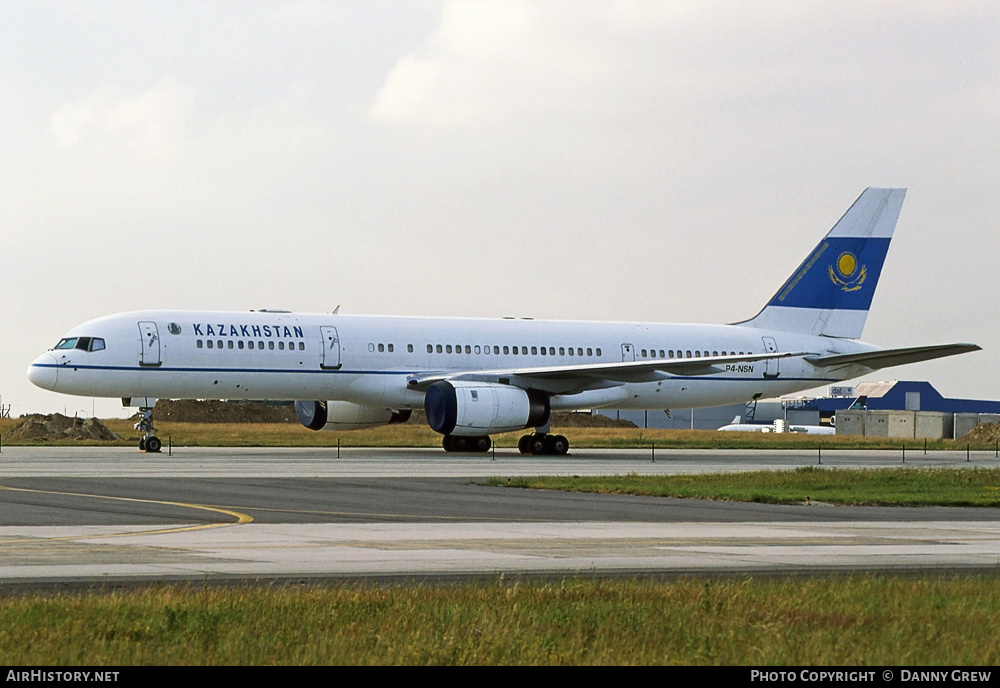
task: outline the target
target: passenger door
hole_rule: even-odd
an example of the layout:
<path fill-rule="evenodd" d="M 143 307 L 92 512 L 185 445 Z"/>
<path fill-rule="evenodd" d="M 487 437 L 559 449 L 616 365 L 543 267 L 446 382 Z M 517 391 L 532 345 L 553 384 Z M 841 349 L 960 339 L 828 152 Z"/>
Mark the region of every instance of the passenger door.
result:
<path fill-rule="evenodd" d="M 779 359 L 769 359 L 765 361 L 764 378 L 776 378 L 780 375 L 779 366 Z M 762 337 L 766 353 L 777 353 L 778 349 L 774 338 L 770 337 Z"/>
<path fill-rule="evenodd" d="M 140 321 L 138 325 L 140 333 L 140 366 L 147 367 L 156 367 L 161 365 L 161 352 L 159 335 L 156 323 L 151 321 Z"/>
<path fill-rule="evenodd" d="M 321 326 L 320 329 L 322 337 L 322 350 L 320 367 L 324 369 L 337 369 L 341 368 L 341 350 L 339 337 L 336 327 L 330 326 Z"/>

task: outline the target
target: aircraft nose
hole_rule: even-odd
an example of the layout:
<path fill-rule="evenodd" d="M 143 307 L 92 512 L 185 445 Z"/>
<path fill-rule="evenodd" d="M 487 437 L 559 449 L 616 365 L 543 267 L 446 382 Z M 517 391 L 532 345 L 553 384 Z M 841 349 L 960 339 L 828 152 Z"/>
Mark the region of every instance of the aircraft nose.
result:
<path fill-rule="evenodd" d="M 50 353 L 45 353 L 36 358 L 27 371 L 27 377 L 33 384 L 41 388 L 54 391 L 56 389 L 58 377 L 58 365 L 55 358 Z"/>

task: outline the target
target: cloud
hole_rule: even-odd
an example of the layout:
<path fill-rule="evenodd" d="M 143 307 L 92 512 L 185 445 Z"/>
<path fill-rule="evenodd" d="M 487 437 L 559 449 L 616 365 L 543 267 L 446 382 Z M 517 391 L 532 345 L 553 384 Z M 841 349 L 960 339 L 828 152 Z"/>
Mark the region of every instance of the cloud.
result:
<path fill-rule="evenodd" d="M 581 87 L 603 72 L 603 60 L 594 58 L 592 35 L 587 25 L 593 20 L 566 22 L 559 7 L 525 2 L 486 2 L 453 2 L 444 4 L 439 25 L 422 50 L 403 56 L 388 73 L 367 114 L 376 122 L 394 124 L 418 123 L 438 127 L 462 127 L 482 125 L 525 114 L 549 111 L 572 100 Z M 586 14 L 588 5 L 580 5 L 579 12 Z"/>
<path fill-rule="evenodd" d="M 164 161 L 174 157 L 183 143 L 186 123 L 193 110 L 195 95 L 191 88 L 170 80 L 164 80 L 159 84 L 133 95 L 122 95 L 117 87 L 100 86 L 86 98 L 65 103 L 51 115 L 50 128 L 56 145 L 62 148 L 71 148 L 93 140 L 100 145 L 118 147 L 140 158 L 156 162 Z"/>

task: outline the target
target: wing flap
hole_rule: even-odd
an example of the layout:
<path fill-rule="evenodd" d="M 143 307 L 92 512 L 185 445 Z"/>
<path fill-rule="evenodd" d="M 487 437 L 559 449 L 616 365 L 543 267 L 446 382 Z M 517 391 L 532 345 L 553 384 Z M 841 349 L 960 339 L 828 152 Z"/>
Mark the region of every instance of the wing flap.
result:
<path fill-rule="evenodd" d="M 487 370 L 453 371 L 410 375 L 407 384 L 414 389 L 425 389 L 436 382 L 451 379 L 497 381 L 531 387 L 531 380 L 552 382 L 578 389 L 595 389 L 624 383 L 657 381 L 673 376 L 701 376 L 725 372 L 727 364 L 743 363 L 807 355 L 806 352 L 773 352 L 773 353 L 656 360 L 516 368 Z"/>

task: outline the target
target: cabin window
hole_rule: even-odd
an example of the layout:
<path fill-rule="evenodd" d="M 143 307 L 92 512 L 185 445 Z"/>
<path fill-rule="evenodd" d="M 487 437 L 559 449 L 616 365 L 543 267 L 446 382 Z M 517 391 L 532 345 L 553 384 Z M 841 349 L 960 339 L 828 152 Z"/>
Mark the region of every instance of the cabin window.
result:
<path fill-rule="evenodd" d="M 414 352 L 414 348 L 412 344 L 408 344 L 407 347 L 407 351 L 408 353 L 412 353 Z"/>
<path fill-rule="evenodd" d="M 217 340 L 217 347 L 218 349 L 222 349 L 223 347 L 223 341 L 221 340 Z"/>
<path fill-rule="evenodd" d="M 378 352 L 382 353 L 385 351 L 385 347 L 383 343 L 378 343 L 377 348 Z"/>
<path fill-rule="evenodd" d="M 479 345 L 475 345 L 474 348 L 474 353 L 476 354 L 480 354 L 481 352 L 481 346 Z"/>
<path fill-rule="evenodd" d="M 531 354 L 533 355 L 537 355 L 538 353 L 537 346 L 532 346 L 531 349 Z"/>
<path fill-rule="evenodd" d="M 600 357 L 602 356 L 602 352 L 600 348 L 597 348 L 596 350 L 596 354 L 599 358 Z"/>
<path fill-rule="evenodd" d="M 303 342 L 299 342 L 299 346 L 298 347 L 300 351 L 305 351 L 305 343 Z"/>
<path fill-rule="evenodd" d="M 564 356 L 565 354 L 565 348 L 563 347 L 559 347 L 559 354 L 560 356 Z"/>
<path fill-rule="evenodd" d="M 279 341 L 279 350 L 285 350 L 285 345 L 284 341 Z"/>
<path fill-rule="evenodd" d="M 199 339 L 199 340 L 196 341 L 196 346 L 198 349 L 202 349 L 203 347 L 203 341 Z"/>
<path fill-rule="evenodd" d="M 568 350 L 568 354 L 569 356 L 573 356 L 574 354 L 574 349 L 571 347 L 569 347 Z"/>
<path fill-rule="evenodd" d="M 268 342 L 268 349 L 270 350 L 274 350 L 275 346 L 275 344 L 273 340 L 269 341 Z"/>
<path fill-rule="evenodd" d="M 214 348 L 214 344 L 212 340 L 208 340 L 207 343 L 207 348 L 211 349 Z"/>
<path fill-rule="evenodd" d="M 466 344 L 465 347 L 465 353 L 467 354 L 471 354 L 472 352 L 472 350 L 471 345 Z"/>
<path fill-rule="evenodd" d="M 232 340 L 228 340 L 227 345 L 230 350 L 234 349 L 234 341 Z"/>
<path fill-rule="evenodd" d="M 493 351 L 495 355 L 499 355 L 500 351 L 500 347 L 498 345 L 494 345 L 493 350 Z"/>
<path fill-rule="evenodd" d="M 593 352 L 592 348 L 588 347 L 587 350 L 587 356 L 593 356 Z"/>
<path fill-rule="evenodd" d="M 255 349 L 255 343 L 253 340 L 249 340 L 251 341 L 248 341 L 248 348 L 251 350 Z"/>
<path fill-rule="evenodd" d="M 238 344 L 238 349 L 242 350 L 245 348 L 245 344 L 243 340 L 239 340 L 237 344 Z"/>

